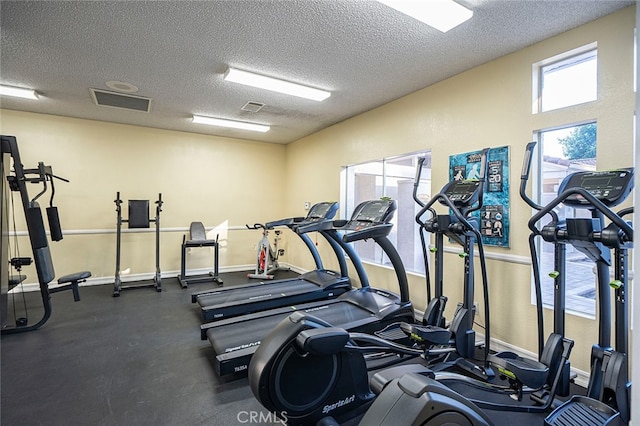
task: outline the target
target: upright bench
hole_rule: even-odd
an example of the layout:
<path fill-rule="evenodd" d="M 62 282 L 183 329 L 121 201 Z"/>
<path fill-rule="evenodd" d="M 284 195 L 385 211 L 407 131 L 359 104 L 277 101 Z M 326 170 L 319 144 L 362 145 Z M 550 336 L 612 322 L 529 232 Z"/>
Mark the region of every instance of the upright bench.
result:
<path fill-rule="evenodd" d="M 214 282 L 219 286 L 223 286 L 223 282 L 219 277 L 219 251 L 218 236 L 215 240 L 207 239 L 205 228 L 202 222 L 191 222 L 188 241 L 184 235 L 181 247 L 181 271 L 178 280 L 182 288 L 187 288 L 189 283 Z M 186 254 L 188 248 L 197 248 L 200 247 L 213 247 L 214 255 L 214 269 L 205 275 L 196 275 L 188 276 L 186 270 Z"/>

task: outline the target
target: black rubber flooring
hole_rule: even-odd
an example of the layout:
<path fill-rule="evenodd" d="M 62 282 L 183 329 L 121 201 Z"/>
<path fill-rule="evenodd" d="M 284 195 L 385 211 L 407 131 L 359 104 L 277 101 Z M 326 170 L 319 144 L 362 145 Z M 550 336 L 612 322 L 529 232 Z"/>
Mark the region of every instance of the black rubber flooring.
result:
<path fill-rule="evenodd" d="M 260 404 L 253 398 L 245 379 L 226 381 L 216 377 L 209 342 L 200 340 L 201 318 L 198 305 L 191 303 L 190 292 L 206 289 L 209 284 L 201 283 L 182 290 L 176 279 L 163 279 L 161 294 L 150 288 L 124 290 L 119 298 L 112 298 L 112 285 L 81 287 L 81 302 L 74 303 L 70 291 L 52 295 L 53 313 L 51 318 L 41 329 L 25 333 L 1 336 L 1 425 L 240 425 L 246 412 L 262 410 Z M 29 315 L 30 321 L 38 320 L 39 293 L 28 293 Z M 224 274 L 225 286 L 246 281 L 246 273 Z M 293 273 L 280 273 L 279 277 L 290 277 Z M 16 305 L 21 309 L 22 299 L 17 298 Z"/>
<path fill-rule="evenodd" d="M 124 290 L 119 298 L 112 298 L 112 285 L 81 287 L 81 302 L 74 303 L 70 291 L 52 295 L 53 314 L 49 322 L 37 331 L 3 336 L 0 342 L 1 366 L 1 402 L 0 423 L 7 426 L 28 425 L 248 425 L 251 412 L 263 414 L 254 424 L 280 424 L 267 421 L 268 413 L 253 397 L 245 378 L 220 379 L 215 373 L 212 352 L 208 341 L 199 340 L 201 319 L 198 304 L 191 304 L 190 293 L 206 289 L 209 284 L 201 283 L 182 290 L 176 279 L 163 279 L 163 292 L 158 293 L 152 288 Z M 509 413 L 491 413 L 497 424 L 541 425 L 543 416 L 528 416 Z M 38 319 L 39 293 L 28 293 L 30 322 Z M 222 274 L 226 287 L 246 281 L 246 273 Z M 18 297 L 16 304 L 19 310 L 23 301 Z M 280 278 L 292 274 L 281 273 Z"/>

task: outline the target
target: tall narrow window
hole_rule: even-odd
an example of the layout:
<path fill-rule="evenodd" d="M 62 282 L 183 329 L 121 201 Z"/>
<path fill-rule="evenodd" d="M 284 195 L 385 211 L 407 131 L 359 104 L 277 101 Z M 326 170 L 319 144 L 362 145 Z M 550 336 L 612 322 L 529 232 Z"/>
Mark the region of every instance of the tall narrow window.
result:
<path fill-rule="evenodd" d="M 597 126 L 595 122 L 569 127 L 538 132 L 541 157 L 541 172 L 539 178 L 539 201 L 541 205 L 546 205 L 558 195 L 558 187 L 566 176 L 574 172 L 596 170 L 596 144 Z M 595 314 L 595 277 L 593 268 L 594 264 L 582 253 L 567 244 L 566 287 L 567 300 L 566 305 L 568 310 L 591 316 Z M 540 243 L 539 250 L 544 305 L 553 307 L 554 280 L 548 275 L 554 271 L 554 248 L 552 243 Z M 574 209 L 561 204 L 557 211 L 560 220 L 570 217 L 590 217 L 590 212 L 584 209 Z M 549 221 L 548 215 L 544 220 Z"/>
<path fill-rule="evenodd" d="M 424 259 L 422 251 L 415 217 L 421 207 L 413 200 L 413 194 L 417 163 L 420 156 L 426 157 L 416 195 L 423 200 L 429 200 L 431 185 L 431 169 L 430 152 L 422 152 L 347 166 L 343 172 L 343 215 L 348 218 L 357 205 L 361 202 L 382 197 L 389 197 L 396 200 L 398 207 L 392 222 L 394 226 L 389 238 L 397 249 L 407 270 L 419 273 L 424 273 Z M 380 248 L 372 241 L 355 242 L 355 248 L 362 260 L 383 265 L 390 265 Z"/>

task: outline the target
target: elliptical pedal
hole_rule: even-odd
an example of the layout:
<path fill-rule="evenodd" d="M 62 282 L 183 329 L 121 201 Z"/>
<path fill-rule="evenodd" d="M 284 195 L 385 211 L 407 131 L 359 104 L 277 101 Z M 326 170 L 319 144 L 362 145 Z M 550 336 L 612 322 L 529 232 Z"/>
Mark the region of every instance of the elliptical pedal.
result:
<path fill-rule="evenodd" d="M 442 345 L 449 344 L 451 339 L 452 334 L 450 330 L 439 327 L 427 325 L 421 325 L 402 323 L 400 326 L 403 332 L 414 340 L 420 343 L 425 343 L 433 345 Z"/>
<path fill-rule="evenodd" d="M 397 322 L 390 324 L 381 330 L 374 332 L 374 335 L 380 338 L 391 341 L 395 342 L 405 340 L 408 336 L 403 332 L 402 327 L 404 323 Z"/>
<path fill-rule="evenodd" d="M 568 401 L 558 407 L 555 411 L 545 418 L 545 426 L 571 426 L 604 425 L 611 426 L 624 424 L 618 412 L 604 403 L 594 399 L 582 396 L 574 396 Z"/>

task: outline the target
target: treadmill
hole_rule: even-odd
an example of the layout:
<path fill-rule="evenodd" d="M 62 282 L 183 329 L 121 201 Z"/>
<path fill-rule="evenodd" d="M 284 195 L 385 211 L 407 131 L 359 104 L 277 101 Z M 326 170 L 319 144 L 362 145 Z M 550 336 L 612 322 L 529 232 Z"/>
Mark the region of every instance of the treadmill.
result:
<path fill-rule="evenodd" d="M 370 333 L 380 330 L 392 323 L 402 321 L 414 323 L 414 310 L 409 298 L 407 278 L 398 252 L 387 237 L 393 226 L 390 222 L 397 207 L 396 201 L 387 199 L 364 202 L 357 206 L 350 220 L 340 220 L 324 223 L 325 233 L 339 243 L 351 260 L 361 280 L 361 288 L 351 290 L 334 299 L 288 306 L 208 323 L 201 325 L 201 339 L 210 341 L 216 355 L 215 366 L 218 375 L 222 376 L 235 373 L 246 374 L 250 359 L 263 338 L 283 320 L 293 312 L 299 310 L 310 313 L 336 326 L 351 331 Z M 373 239 L 383 250 L 393 265 L 397 277 L 400 290 L 399 295 L 387 290 L 380 290 L 371 287 L 361 262 L 350 242 L 366 240 Z M 305 232 L 304 227 L 300 227 L 297 232 Z M 342 230 L 347 232 L 343 237 Z"/>
<path fill-rule="evenodd" d="M 196 293 L 192 294 L 192 302 L 200 304 L 203 322 L 215 321 L 227 318 L 295 304 L 334 298 L 351 289 L 347 266 L 343 256 L 341 246 L 321 229 L 324 222 L 331 221 L 338 209 L 338 202 L 320 202 L 312 207 L 306 217 L 284 219 L 267 223 L 267 229 L 285 225 L 295 231 L 303 226 L 306 232 L 296 232 L 308 247 L 316 263 L 316 269 L 293 278 L 253 283 Z M 313 243 L 306 233 L 317 231 L 327 239 L 340 261 L 340 272 L 324 269 L 319 255 Z"/>

